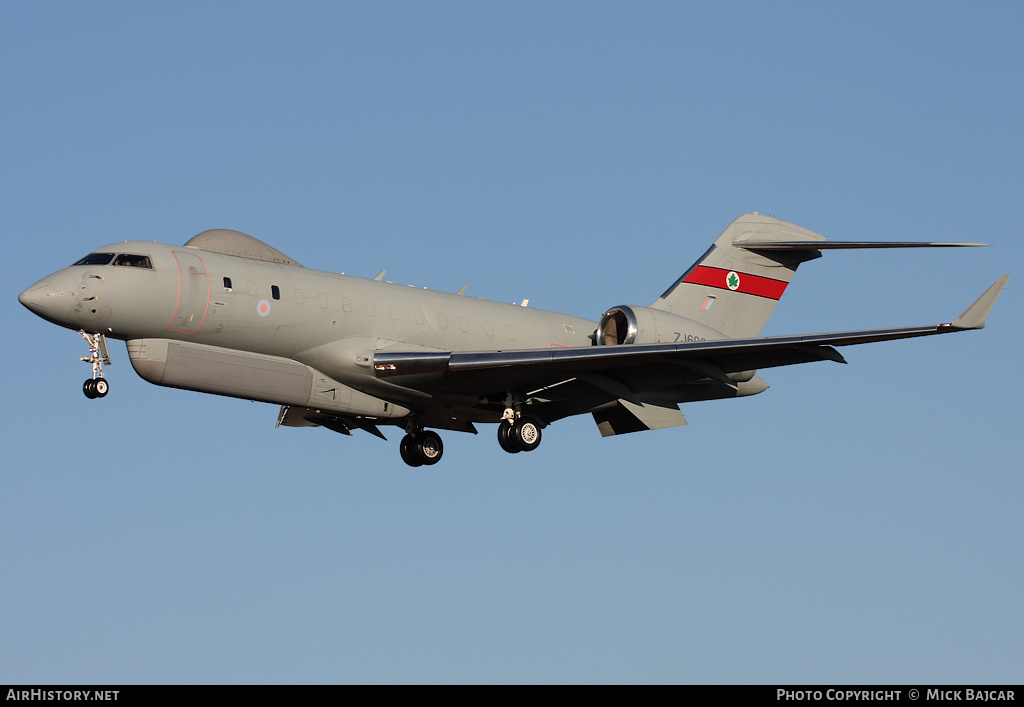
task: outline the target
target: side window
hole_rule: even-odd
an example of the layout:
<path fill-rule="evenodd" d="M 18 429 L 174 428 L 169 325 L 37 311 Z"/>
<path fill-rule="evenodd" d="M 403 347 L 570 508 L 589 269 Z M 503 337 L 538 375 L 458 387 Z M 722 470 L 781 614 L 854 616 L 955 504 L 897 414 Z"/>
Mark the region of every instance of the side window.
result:
<path fill-rule="evenodd" d="M 272 285 L 271 288 L 272 298 L 275 300 L 280 300 L 280 288 L 276 285 Z"/>
<path fill-rule="evenodd" d="M 233 291 L 232 290 L 232 282 L 230 277 L 223 277 L 223 283 L 224 289 L 229 292 Z"/>
<path fill-rule="evenodd" d="M 152 269 L 152 265 L 149 257 L 143 255 L 121 254 L 116 257 L 113 264 L 116 266 L 124 266 L 148 269 Z"/>

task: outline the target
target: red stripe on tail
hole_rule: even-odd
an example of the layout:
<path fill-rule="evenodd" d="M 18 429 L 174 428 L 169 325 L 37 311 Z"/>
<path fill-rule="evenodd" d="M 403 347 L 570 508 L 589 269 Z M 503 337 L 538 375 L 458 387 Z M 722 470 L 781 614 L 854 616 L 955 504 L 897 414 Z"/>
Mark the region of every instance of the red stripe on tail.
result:
<path fill-rule="evenodd" d="M 688 275 L 683 281 L 687 283 L 708 286 L 767 298 L 779 301 L 787 286 L 787 282 L 734 271 L 698 265 Z M 739 281 L 738 286 L 730 288 L 728 280 L 730 272 L 734 272 Z"/>

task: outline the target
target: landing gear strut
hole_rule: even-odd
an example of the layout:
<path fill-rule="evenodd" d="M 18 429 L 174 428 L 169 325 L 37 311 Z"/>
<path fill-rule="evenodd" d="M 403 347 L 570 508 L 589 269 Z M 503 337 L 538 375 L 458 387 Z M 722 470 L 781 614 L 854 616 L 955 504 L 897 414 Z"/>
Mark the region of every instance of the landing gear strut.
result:
<path fill-rule="evenodd" d="M 400 444 L 400 454 L 404 462 L 413 467 L 436 464 L 441 458 L 443 454 L 443 446 L 440 436 L 432 431 L 417 430 L 406 434 Z"/>
<path fill-rule="evenodd" d="M 86 380 L 83 385 L 83 392 L 89 399 L 101 398 L 107 395 L 109 388 L 109 384 L 103 376 L 102 364 L 111 364 L 105 338 L 101 333 L 88 334 L 83 330 L 78 330 L 89 346 L 90 352 L 89 357 L 80 357 L 80 360 L 92 364 L 92 378 Z"/>

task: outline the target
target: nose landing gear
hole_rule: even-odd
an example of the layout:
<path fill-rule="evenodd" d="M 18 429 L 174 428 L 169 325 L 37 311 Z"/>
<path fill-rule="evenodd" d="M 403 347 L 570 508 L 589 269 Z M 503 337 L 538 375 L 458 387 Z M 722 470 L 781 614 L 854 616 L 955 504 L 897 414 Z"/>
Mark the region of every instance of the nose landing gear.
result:
<path fill-rule="evenodd" d="M 89 357 L 80 357 L 80 360 L 92 364 L 92 378 L 86 380 L 83 385 L 83 392 L 89 399 L 101 398 L 107 395 L 109 388 L 109 384 L 103 376 L 102 365 L 111 363 L 105 337 L 100 333 L 89 334 L 83 330 L 78 330 L 89 346 L 90 352 Z"/>

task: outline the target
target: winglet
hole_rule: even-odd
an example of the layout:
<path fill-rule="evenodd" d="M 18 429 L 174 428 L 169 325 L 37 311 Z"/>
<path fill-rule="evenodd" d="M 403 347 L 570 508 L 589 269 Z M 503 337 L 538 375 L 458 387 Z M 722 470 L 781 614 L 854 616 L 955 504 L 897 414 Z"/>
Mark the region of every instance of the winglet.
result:
<path fill-rule="evenodd" d="M 1010 276 L 1005 274 L 997 279 L 980 297 L 950 325 L 955 329 L 984 329 L 986 318 L 1001 293 Z"/>

